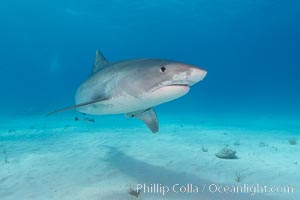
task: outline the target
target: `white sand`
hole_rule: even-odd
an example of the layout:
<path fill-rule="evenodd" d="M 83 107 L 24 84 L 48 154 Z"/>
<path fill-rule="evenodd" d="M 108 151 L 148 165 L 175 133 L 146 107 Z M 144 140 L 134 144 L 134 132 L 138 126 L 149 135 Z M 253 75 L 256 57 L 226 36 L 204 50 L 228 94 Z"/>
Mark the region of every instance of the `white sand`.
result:
<path fill-rule="evenodd" d="M 158 134 L 152 134 L 139 121 L 132 119 L 126 119 L 121 116 L 102 116 L 96 117 L 96 123 L 88 123 L 82 118 L 89 117 L 77 114 L 82 120 L 74 121 L 74 114 L 57 116 L 49 118 L 35 116 L 29 118 L 20 116 L 13 119 L 2 119 L 0 130 L 0 200 L 30 199 L 53 199 L 124 200 L 137 199 L 127 193 L 127 185 L 135 185 L 139 183 L 160 184 L 171 187 L 176 183 L 185 185 L 189 183 L 196 185 L 201 191 L 206 184 L 205 192 L 176 194 L 171 191 L 164 196 L 160 193 L 156 194 L 142 193 L 139 198 L 144 200 L 153 199 L 271 199 L 300 200 L 300 145 L 290 145 L 287 140 L 293 137 L 298 138 L 300 143 L 300 130 L 296 119 L 283 120 L 264 117 L 253 117 L 248 119 L 243 116 L 211 116 L 175 117 L 160 116 L 161 130 Z M 220 186 L 254 185 L 258 184 L 262 186 L 293 186 L 294 193 L 268 193 L 252 195 L 231 193 L 227 194 L 210 193 L 207 188 L 213 183 Z M 237 151 L 238 160 L 226 160 L 215 157 L 215 153 L 226 146 Z M 241 181 L 237 183 L 236 178 L 237 173 L 241 173 Z M 202 147 L 207 148 L 208 152 L 202 152 Z M 8 163 L 4 162 L 6 153 Z M 266 146 L 259 145 L 262 141 Z"/>

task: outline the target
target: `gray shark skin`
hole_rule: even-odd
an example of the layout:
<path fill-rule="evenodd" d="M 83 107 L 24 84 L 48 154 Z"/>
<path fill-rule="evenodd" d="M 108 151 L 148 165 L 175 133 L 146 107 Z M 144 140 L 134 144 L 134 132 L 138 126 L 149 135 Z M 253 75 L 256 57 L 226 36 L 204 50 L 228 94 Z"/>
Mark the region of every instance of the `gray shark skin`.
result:
<path fill-rule="evenodd" d="M 115 62 L 108 62 L 98 49 L 97 50 L 92 74 L 80 85 L 76 92 L 75 97 L 76 105 L 55 111 L 49 114 L 50 115 L 59 112 L 72 109 L 76 109 L 80 112 L 88 114 L 98 115 L 111 114 L 119 114 L 123 113 L 129 117 L 134 117 L 143 121 L 154 134 L 159 130 L 158 122 L 154 108 L 155 106 L 178 98 L 186 94 L 192 85 L 204 79 L 207 73 L 205 70 L 191 65 L 175 61 L 158 59 L 138 59 Z"/>

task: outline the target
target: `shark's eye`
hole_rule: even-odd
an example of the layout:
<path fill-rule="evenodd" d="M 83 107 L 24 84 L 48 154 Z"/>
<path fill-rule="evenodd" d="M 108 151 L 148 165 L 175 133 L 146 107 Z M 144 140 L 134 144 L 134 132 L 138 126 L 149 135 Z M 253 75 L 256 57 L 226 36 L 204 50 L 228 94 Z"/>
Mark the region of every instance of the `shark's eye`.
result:
<path fill-rule="evenodd" d="M 166 68 L 165 67 L 161 67 L 160 70 L 163 74 L 166 70 Z"/>

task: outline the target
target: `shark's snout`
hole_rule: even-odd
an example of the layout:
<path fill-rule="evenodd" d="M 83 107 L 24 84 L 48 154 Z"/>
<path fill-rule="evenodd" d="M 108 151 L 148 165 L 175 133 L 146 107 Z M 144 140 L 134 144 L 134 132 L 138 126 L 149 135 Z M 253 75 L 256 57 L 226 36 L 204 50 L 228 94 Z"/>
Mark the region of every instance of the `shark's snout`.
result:
<path fill-rule="evenodd" d="M 203 80 L 205 77 L 207 73 L 207 71 L 203 69 L 193 67 L 193 68 L 190 69 L 190 76 L 189 74 L 188 79 L 190 83 L 189 85 L 191 86 L 198 82 Z"/>

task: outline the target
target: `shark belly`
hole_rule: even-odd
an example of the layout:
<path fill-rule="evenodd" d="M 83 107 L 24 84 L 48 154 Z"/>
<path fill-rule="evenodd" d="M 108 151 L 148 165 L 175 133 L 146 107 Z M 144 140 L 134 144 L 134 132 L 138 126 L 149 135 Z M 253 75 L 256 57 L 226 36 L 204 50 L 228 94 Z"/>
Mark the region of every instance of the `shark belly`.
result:
<path fill-rule="evenodd" d="M 107 100 L 99 102 L 89 105 L 78 108 L 77 109 L 78 111 L 89 114 L 97 115 L 114 114 L 118 114 L 130 112 L 142 109 L 144 108 L 144 105 L 142 100 L 135 98 L 129 95 L 124 95 L 116 97 L 111 98 Z"/>
<path fill-rule="evenodd" d="M 189 87 L 183 86 L 166 86 L 151 92 L 143 94 L 136 97 L 130 95 L 124 92 L 120 95 L 111 98 L 107 100 L 102 101 L 89 105 L 77 108 L 78 111 L 89 114 L 97 115 L 114 114 L 129 113 L 137 111 L 144 110 L 169 101 L 176 99 L 184 95 L 189 91 Z"/>

